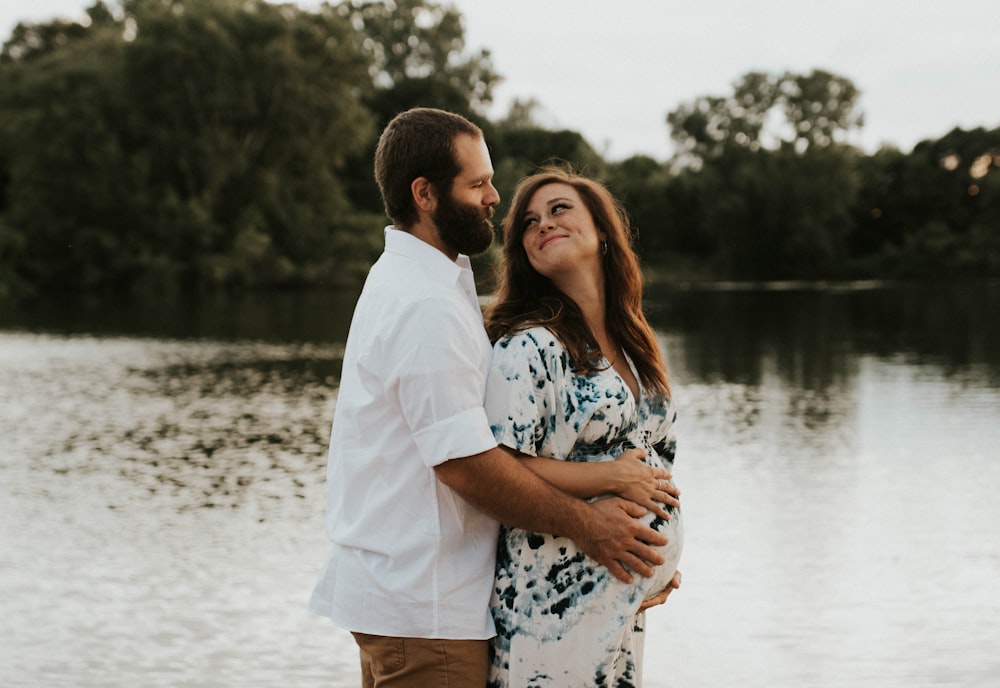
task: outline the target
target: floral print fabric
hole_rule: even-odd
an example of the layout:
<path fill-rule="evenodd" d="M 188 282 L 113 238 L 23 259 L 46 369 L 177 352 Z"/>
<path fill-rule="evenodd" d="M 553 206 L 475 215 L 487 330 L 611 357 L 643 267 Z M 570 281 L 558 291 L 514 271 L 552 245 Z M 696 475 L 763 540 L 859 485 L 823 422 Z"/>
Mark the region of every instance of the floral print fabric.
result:
<path fill-rule="evenodd" d="M 635 576 L 632 584 L 625 584 L 613 577 L 606 568 L 580 552 L 568 538 L 505 527 L 501 529 L 491 610 L 499 633 L 492 644 L 490 683 L 491 688 L 640 686 L 645 614 L 636 614 L 641 601 L 661 591 L 670 582 L 680 557 L 683 531 L 680 510 L 670 508 L 670 522 L 648 513 L 644 520 L 670 539 L 662 550 L 666 560 L 652 579 Z M 546 328 L 533 328 L 497 341 L 487 386 L 486 413 L 498 443 L 527 454 L 569 461 L 609 461 L 633 446 L 646 449 L 646 463 L 672 469 L 675 451 L 674 405 L 641 391 L 638 401 L 612 367 L 590 375 L 577 375 L 562 344 Z"/>

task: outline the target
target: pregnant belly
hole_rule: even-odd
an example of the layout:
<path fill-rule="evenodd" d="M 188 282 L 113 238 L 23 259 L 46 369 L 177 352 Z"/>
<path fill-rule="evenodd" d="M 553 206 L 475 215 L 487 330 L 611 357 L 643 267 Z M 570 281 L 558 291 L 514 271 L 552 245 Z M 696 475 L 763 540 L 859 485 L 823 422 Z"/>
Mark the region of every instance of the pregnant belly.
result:
<path fill-rule="evenodd" d="M 664 563 L 656 568 L 653 577 L 642 580 L 641 584 L 645 590 L 644 599 L 648 599 L 656 595 L 669 585 L 678 566 L 683 548 L 683 519 L 681 511 L 678 507 L 672 511 L 670 520 L 665 523 L 660 519 L 655 526 L 656 530 L 668 538 L 667 545 L 656 548 L 664 556 Z M 644 518 L 647 524 L 654 522 L 655 518 L 651 513 Z"/>

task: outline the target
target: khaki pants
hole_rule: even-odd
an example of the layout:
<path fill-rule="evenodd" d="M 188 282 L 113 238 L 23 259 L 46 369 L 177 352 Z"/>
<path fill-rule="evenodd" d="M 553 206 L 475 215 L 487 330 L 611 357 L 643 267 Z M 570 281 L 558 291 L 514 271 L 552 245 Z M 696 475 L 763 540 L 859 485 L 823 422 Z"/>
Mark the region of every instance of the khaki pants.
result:
<path fill-rule="evenodd" d="M 396 637 L 352 633 L 360 649 L 363 688 L 485 688 L 488 671 L 488 640 L 452 640 Z"/>

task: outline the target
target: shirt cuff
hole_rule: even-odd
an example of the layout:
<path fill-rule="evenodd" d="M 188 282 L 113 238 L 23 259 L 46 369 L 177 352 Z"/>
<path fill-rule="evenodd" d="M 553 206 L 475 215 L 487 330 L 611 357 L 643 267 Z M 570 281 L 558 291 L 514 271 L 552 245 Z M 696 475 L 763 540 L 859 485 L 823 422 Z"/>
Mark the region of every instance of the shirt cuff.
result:
<path fill-rule="evenodd" d="M 498 445 L 488 423 L 484 409 L 480 407 L 464 411 L 418 431 L 414 435 L 414 440 L 423 461 L 430 468 L 448 460 L 470 456 L 487 451 Z"/>

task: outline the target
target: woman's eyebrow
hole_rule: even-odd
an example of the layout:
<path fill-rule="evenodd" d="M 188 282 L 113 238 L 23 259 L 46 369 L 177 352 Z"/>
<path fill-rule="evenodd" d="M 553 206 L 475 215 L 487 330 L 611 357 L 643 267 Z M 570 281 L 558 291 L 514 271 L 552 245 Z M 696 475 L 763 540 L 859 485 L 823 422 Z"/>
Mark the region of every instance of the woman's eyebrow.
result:
<path fill-rule="evenodd" d="M 573 201 L 566 197 L 557 197 L 546 201 L 546 207 L 550 207 L 560 202 L 569 203 Z M 529 209 L 524 211 L 522 215 L 523 218 L 526 218 L 537 213 Z"/>

